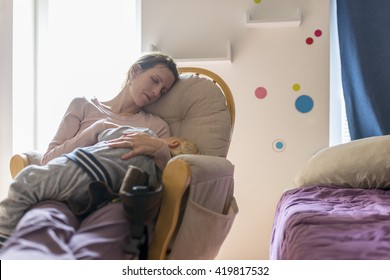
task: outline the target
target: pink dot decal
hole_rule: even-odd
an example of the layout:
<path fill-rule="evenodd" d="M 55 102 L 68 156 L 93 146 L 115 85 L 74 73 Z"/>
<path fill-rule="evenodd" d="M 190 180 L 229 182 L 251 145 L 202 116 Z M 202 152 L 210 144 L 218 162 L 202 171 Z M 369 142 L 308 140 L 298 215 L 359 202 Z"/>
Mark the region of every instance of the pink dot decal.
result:
<path fill-rule="evenodd" d="M 319 30 L 315 30 L 314 34 L 317 38 L 318 37 L 322 36 L 322 31 L 318 29 Z"/>
<path fill-rule="evenodd" d="M 313 44 L 314 41 L 313 38 L 309 37 L 306 39 L 306 43 L 309 45 Z"/>
<path fill-rule="evenodd" d="M 264 99 L 267 95 L 267 90 L 263 87 L 258 87 L 255 91 L 255 96 L 259 99 Z"/>

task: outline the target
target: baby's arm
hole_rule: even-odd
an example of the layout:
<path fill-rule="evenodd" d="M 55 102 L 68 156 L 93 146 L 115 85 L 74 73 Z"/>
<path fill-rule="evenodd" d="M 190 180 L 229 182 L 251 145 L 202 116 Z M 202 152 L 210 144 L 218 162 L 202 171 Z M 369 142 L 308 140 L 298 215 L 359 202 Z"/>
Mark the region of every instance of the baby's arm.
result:
<path fill-rule="evenodd" d="M 128 152 L 121 156 L 125 160 L 138 155 L 147 155 L 153 157 L 155 161 L 157 167 L 162 171 L 171 157 L 170 151 L 168 146 L 166 142 L 158 137 L 153 133 L 149 130 L 145 131 L 135 130 L 122 130 L 122 135 L 117 138 L 113 137 L 109 142 L 110 147 L 115 148 L 131 148 Z M 102 133 L 103 134 L 109 133 L 113 134 L 113 130 L 109 130 Z M 119 133 L 119 130 L 115 131 Z"/>

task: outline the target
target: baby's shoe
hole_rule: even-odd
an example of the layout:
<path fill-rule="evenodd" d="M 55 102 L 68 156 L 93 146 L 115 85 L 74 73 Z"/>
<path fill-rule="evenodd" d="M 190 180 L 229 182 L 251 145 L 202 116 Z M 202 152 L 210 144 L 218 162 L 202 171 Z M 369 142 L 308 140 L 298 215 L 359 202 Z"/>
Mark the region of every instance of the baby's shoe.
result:
<path fill-rule="evenodd" d="M 133 191 L 133 188 L 137 186 L 147 186 L 149 177 L 148 173 L 137 167 L 132 165 L 130 165 L 125 175 L 120 188 L 119 194 L 125 194 Z"/>
<path fill-rule="evenodd" d="M 160 204 L 162 193 L 162 187 L 155 188 L 155 187 L 148 186 L 149 174 L 136 166 L 129 166 L 129 168 L 122 183 L 119 193 L 120 199 L 123 203 L 127 218 L 135 223 L 142 224 L 150 222 L 154 218 L 158 211 Z"/>

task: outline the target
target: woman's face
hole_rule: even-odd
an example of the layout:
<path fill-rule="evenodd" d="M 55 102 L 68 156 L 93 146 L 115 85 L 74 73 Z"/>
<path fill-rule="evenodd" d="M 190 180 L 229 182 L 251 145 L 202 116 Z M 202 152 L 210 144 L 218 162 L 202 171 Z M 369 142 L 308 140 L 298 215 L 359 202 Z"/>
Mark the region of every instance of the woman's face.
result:
<path fill-rule="evenodd" d="M 139 67 L 135 68 L 132 74 L 131 89 L 132 87 L 132 96 L 135 103 L 140 108 L 157 100 L 160 96 L 168 91 L 172 86 L 175 80 L 175 78 L 171 71 L 164 65 L 156 65 L 155 67 L 148 69 L 144 71 Z"/>

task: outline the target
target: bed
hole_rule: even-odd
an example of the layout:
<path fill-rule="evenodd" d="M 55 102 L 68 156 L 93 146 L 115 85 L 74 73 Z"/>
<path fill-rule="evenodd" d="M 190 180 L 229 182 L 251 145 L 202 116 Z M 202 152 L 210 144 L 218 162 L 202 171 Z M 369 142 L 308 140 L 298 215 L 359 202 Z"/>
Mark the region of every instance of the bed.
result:
<path fill-rule="evenodd" d="M 275 215 L 270 244 L 270 260 L 369 260 L 390 259 L 390 140 L 390 136 L 378 136 L 353 141 L 322 150 L 309 159 L 298 173 L 294 181 L 294 188 L 286 190 L 282 195 L 277 205 Z"/>

